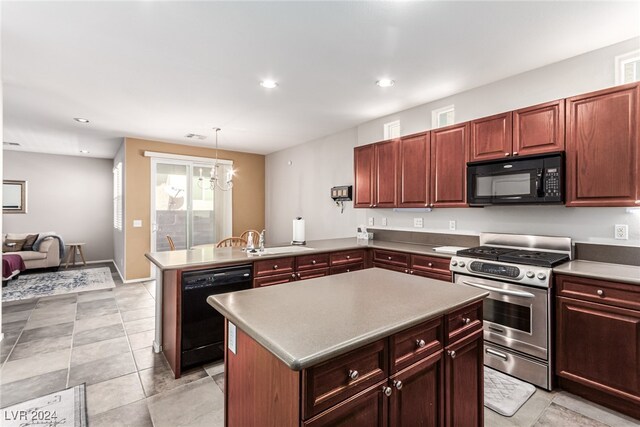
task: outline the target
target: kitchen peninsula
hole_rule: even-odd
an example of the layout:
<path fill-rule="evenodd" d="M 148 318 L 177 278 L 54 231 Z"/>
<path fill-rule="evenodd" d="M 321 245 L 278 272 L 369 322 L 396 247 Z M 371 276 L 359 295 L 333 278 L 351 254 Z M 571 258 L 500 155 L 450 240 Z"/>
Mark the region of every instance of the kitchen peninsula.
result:
<path fill-rule="evenodd" d="M 271 425 L 275 426 L 402 425 L 483 425 L 482 328 L 482 300 L 488 293 L 476 289 L 376 268 L 308 280 L 308 281 L 210 296 L 207 302 L 227 318 L 227 333 L 225 363 L 225 418 L 227 426 Z"/>

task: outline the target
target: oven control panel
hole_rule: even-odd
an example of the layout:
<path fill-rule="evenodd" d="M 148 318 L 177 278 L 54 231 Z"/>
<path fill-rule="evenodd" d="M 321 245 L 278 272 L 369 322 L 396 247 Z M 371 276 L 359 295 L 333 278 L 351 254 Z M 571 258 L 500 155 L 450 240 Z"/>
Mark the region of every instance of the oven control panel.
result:
<path fill-rule="evenodd" d="M 478 277 L 484 277 L 539 287 L 547 288 L 550 287 L 551 274 L 552 268 L 485 260 L 455 256 L 450 260 L 450 271 L 453 273 L 471 274 Z"/>

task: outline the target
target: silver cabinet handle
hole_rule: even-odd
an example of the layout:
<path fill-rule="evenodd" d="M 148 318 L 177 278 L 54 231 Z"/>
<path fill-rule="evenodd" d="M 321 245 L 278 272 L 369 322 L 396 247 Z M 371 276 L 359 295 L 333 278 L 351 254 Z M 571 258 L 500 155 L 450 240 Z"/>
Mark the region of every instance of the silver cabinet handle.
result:
<path fill-rule="evenodd" d="M 451 358 L 455 358 L 456 357 L 456 353 L 455 350 L 448 350 L 447 353 Z"/>
<path fill-rule="evenodd" d="M 316 260 L 312 260 L 311 263 L 315 265 L 316 264 Z"/>
<path fill-rule="evenodd" d="M 604 291 L 600 289 L 597 290 L 597 295 L 600 296 L 604 296 Z"/>
<path fill-rule="evenodd" d="M 414 274 L 414 272 L 415 271 L 411 270 L 410 269 L 409 274 Z"/>
<path fill-rule="evenodd" d="M 273 265 L 273 269 L 276 270 L 274 269 L 278 269 L 278 265 L 276 264 L 277 265 Z"/>
<path fill-rule="evenodd" d="M 470 320 L 472 319 L 468 318 L 463 317 L 462 320 L 462 322 L 466 325 L 467 325 L 472 321 Z"/>
<path fill-rule="evenodd" d="M 515 150 L 513 153 L 514 156 L 517 156 L 518 154 L 517 150 L 516 152 Z"/>
<path fill-rule="evenodd" d="M 295 279 L 296 278 L 296 274 L 294 273 L 293 272 L 291 276 L 293 276 L 291 277 Z"/>
<path fill-rule="evenodd" d="M 347 254 L 346 259 L 349 260 L 350 258 L 349 254 L 348 256 Z"/>
<path fill-rule="evenodd" d="M 390 256 L 388 256 L 388 260 L 392 260 L 392 257 Z"/>
<path fill-rule="evenodd" d="M 350 269 L 347 269 L 346 272 L 350 272 Z"/>
<path fill-rule="evenodd" d="M 416 340 L 416 343 L 417 347 L 421 348 L 425 347 L 426 344 L 424 340 L 422 339 L 418 339 L 420 340 Z"/>
<path fill-rule="evenodd" d="M 356 370 L 349 370 L 348 377 L 350 380 L 354 380 L 358 379 L 359 375 L 358 371 Z"/>
<path fill-rule="evenodd" d="M 430 262 L 426 265 L 431 268 L 432 266 L 433 268 L 433 263 Z"/>
<path fill-rule="evenodd" d="M 405 273 L 409 273 L 409 270 L 407 269 L 404 270 Z"/>
<path fill-rule="evenodd" d="M 301 278 L 301 274 L 299 273 L 297 273 L 297 278 Z"/>
<path fill-rule="evenodd" d="M 391 387 L 383 386 L 382 387 L 382 391 L 384 394 L 384 395 L 388 397 L 391 396 L 392 392 L 392 391 Z"/>
<path fill-rule="evenodd" d="M 506 361 L 508 360 L 508 358 L 507 354 L 493 350 L 489 348 L 486 348 L 485 351 L 487 354 L 495 356 L 500 358 Z"/>
<path fill-rule="evenodd" d="M 504 153 L 506 158 L 507 157 L 511 154 L 507 152 L 506 152 Z"/>
<path fill-rule="evenodd" d="M 403 385 L 401 380 L 394 380 L 392 384 L 397 390 L 401 390 Z"/>

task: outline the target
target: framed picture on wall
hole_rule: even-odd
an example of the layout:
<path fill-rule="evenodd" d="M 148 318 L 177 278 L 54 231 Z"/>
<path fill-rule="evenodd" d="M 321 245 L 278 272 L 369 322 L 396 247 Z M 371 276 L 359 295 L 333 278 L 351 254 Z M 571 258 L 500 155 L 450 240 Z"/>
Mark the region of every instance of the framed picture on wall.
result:
<path fill-rule="evenodd" d="M 3 214 L 12 213 L 27 213 L 27 181 L 11 180 L 3 180 L 3 190 L 2 194 L 3 208 Z"/>

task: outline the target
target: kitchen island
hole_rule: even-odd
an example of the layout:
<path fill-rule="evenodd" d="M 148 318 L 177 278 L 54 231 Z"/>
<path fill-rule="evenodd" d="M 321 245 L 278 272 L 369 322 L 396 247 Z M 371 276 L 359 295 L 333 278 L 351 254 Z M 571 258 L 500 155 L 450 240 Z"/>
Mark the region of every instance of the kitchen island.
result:
<path fill-rule="evenodd" d="M 227 318 L 225 365 L 225 421 L 227 426 L 271 426 L 450 425 L 478 426 L 483 424 L 482 300 L 488 293 L 472 288 L 375 268 L 295 283 L 210 296 L 207 302 Z"/>

